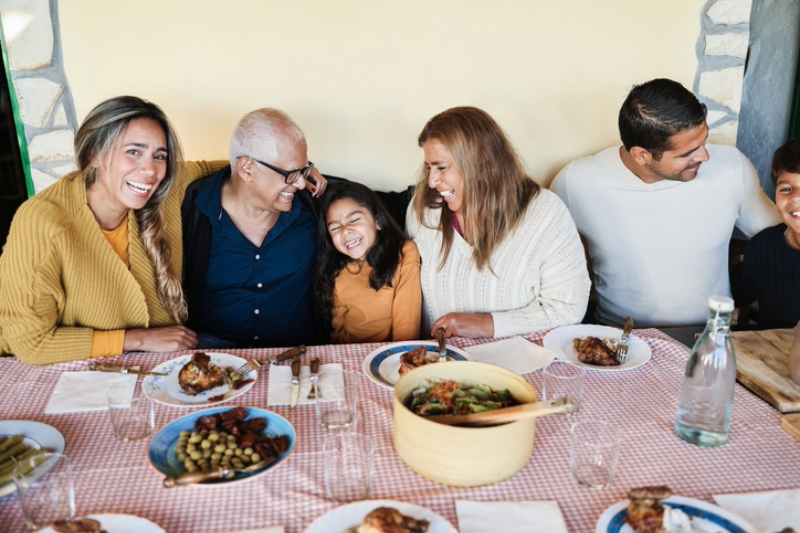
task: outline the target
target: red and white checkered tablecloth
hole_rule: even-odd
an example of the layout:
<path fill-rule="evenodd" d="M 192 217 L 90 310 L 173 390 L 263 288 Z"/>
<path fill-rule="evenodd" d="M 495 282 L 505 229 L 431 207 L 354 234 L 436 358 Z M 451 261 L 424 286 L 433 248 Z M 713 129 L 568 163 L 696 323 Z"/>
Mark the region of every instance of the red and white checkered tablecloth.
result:
<path fill-rule="evenodd" d="M 634 333 L 648 342 L 654 354 L 648 364 L 628 372 L 588 372 L 584 401 L 578 419 L 594 417 L 617 422 L 624 431 L 623 452 L 613 486 L 601 491 L 578 486 L 570 477 L 568 435 L 571 418 L 547 417 L 537 422 L 533 456 L 525 468 L 508 480 L 485 487 L 470 489 L 453 488 L 422 479 L 405 465 L 393 449 L 392 393 L 360 375 L 358 429 L 377 441 L 376 476 L 371 497 L 406 501 L 427 507 L 457 525 L 455 499 L 490 501 L 557 500 L 570 533 L 593 533 L 599 515 L 611 504 L 623 499 L 630 488 L 645 485 L 668 485 L 679 495 L 711 501 L 711 494 L 794 488 L 800 487 L 800 444 L 780 428 L 780 413 L 737 384 L 730 441 L 719 449 L 704 449 L 684 443 L 672 431 L 683 370 L 690 350 L 658 330 L 639 330 Z M 66 439 L 66 450 L 77 470 L 77 505 L 79 515 L 102 512 L 127 513 L 147 518 L 171 533 L 223 533 L 282 524 L 288 533 L 300 533 L 315 519 L 336 506 L 324 496 L 322 442 L 327 430 L 317 426 L 313 405 L 273 408 L 295 426 L 299 438 L 294 453 L 277 469 L 246 483 L 223 486 L 199 486 L 162 489 L 162 477 L 147 463 L 148 440 L 123 444 L 114 439 L 106 412 L 53 415 L 43 413 L 61 372 L 86 370 L 86 361 L 42 367 L 30 366 L 11 358 L 0 358 L 0 419 L 38 420 L 58 428 Z M 304 363 L 317 355 L 323 363 L 342 362 L 347 370 L 360 371 L 363 359 L 380 344 L 310 347 Z M 25 532 L 17 496 L 0 498 L 0 531 Z M 262 374 L 252 390 L 228 404 L 267 408 L 267 376 Z M 127 355 L 115 361 L 150 368 L 181 353 Z M 190 411 L 156 404 L 157 429 Z M 283 350 L 231 350 L 244 358 L 266 358 Z M 541 392 L 541 370 L 524 376 Z M 478 343 L 472 340 L 454 339 L 452 344 L 463 347 Z M 525 336 L 540 344 L 543 333 Z"/>

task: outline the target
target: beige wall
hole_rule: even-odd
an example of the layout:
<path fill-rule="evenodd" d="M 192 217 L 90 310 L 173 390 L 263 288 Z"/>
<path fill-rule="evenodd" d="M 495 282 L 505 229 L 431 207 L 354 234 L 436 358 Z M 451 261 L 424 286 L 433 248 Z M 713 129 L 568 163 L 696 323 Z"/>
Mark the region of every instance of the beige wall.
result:
<path fill-rule="evenodd" d="M 617 143 L 616 114 L 631 84 L 657 77 L 672 77 L 690 88 L 698 65 L 695 50 L 704 0 L 404 0 L 400 1 L 364 0 L 139 0 L 133 3 L 102 0 L 62 0 L 59 4 L 64 63 L 79 121 L 101 100 L 119 94 L 136 94 L 160 104 L 177 125 L 189 159 L 227 158 L 227 138 L 234 123 L 245 111 L 264 106 L 280 107 L 294 117 L 307 134 L 310 158 L 325 172 L 357 179 L 379 189 L 399 189 L 414 182 L 423 156 L 415 140 L 428 117 L 455 105 L 474 105 L 489 111 L 508 132 L 536 180 L 546 184 L 567 161 Z"/>

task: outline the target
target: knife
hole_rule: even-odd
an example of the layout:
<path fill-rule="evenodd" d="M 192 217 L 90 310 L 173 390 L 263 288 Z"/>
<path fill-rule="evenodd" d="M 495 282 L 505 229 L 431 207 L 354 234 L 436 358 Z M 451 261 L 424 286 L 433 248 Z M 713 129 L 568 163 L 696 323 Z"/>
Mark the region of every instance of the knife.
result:
<path fill-rule="evenodd" d="M 306 346 L 302 345 L 297 347 L 292 348 L 278 355 L 273 358 L 267 360 L 266 363 L 271 364 L 277 364 L 288 359 L 301 356 L 305 354 L 307 350 Z"/>
<path fill-rule="evenodd" d="M 300 375 L 301 363 L 299 356 L 295 356 L 292 360 L 291 366 L 292 372 L 292 378 L 291 387 L 292 385 L 291 396 L 290 409 L 294 409 L 298 402 L 299 397 Z"/>
<path fill-rule="evenodd" d="M 90 361 L 88 365 L 89 370 L 95 371 L 116 373 L 138 375 L 163 377 L 169 375 L 166 373 L 141 370 L 135 367 L 131 368 L 126 366 L 107 363 L 102 363 L 94 361 Z"/>

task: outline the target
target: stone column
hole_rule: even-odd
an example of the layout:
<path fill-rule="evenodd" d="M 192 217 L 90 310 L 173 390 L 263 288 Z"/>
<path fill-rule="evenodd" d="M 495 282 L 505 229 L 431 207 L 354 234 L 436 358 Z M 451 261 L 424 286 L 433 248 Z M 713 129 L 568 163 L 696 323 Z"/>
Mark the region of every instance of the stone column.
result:
<path fill-rule="evenodd" d="M 720 144 L 735 145 L 737 133 L 745 63 L 749 38 L 749 23 L 752 0 L 711 0 L 706 4 L 701 20 L 701 34 L 697 42 L 698 59 L 698 69 L 693 88 L 695 93 L 708 107 L 709 142 Z"/>
<path fill-rule="evenodd" d="M 73 144 L 77 123 L 73 101 L 64 72 L 57 13 L 57 0 L 0 0 L 0 11 L 13 86 L 19 105 L 20 117 L 23 123 L 30 161 L 31 173 L 35 191 L 39 192 L 56 181 L 62 175 L 75 169 Z"/>

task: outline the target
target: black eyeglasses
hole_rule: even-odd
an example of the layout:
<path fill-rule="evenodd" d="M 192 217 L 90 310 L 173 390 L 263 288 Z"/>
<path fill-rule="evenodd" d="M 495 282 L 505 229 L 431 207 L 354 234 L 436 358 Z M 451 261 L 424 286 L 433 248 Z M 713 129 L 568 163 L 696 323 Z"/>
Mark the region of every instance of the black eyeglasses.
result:
<path fill-rule="evenodd" d="M 287 171 L 281 169 L 262 161 L 249 156 L 239 156 L 237 159 L 244 157 L 248 158 L 255 162 L 265 166 L 270 169 L 284 176 L 286 184 L 292 184 L 298 181 L 300 178 L 307 179 L 314 167 L 313 162 L 308 161 L 306 166 L 304 168 Z"/>

